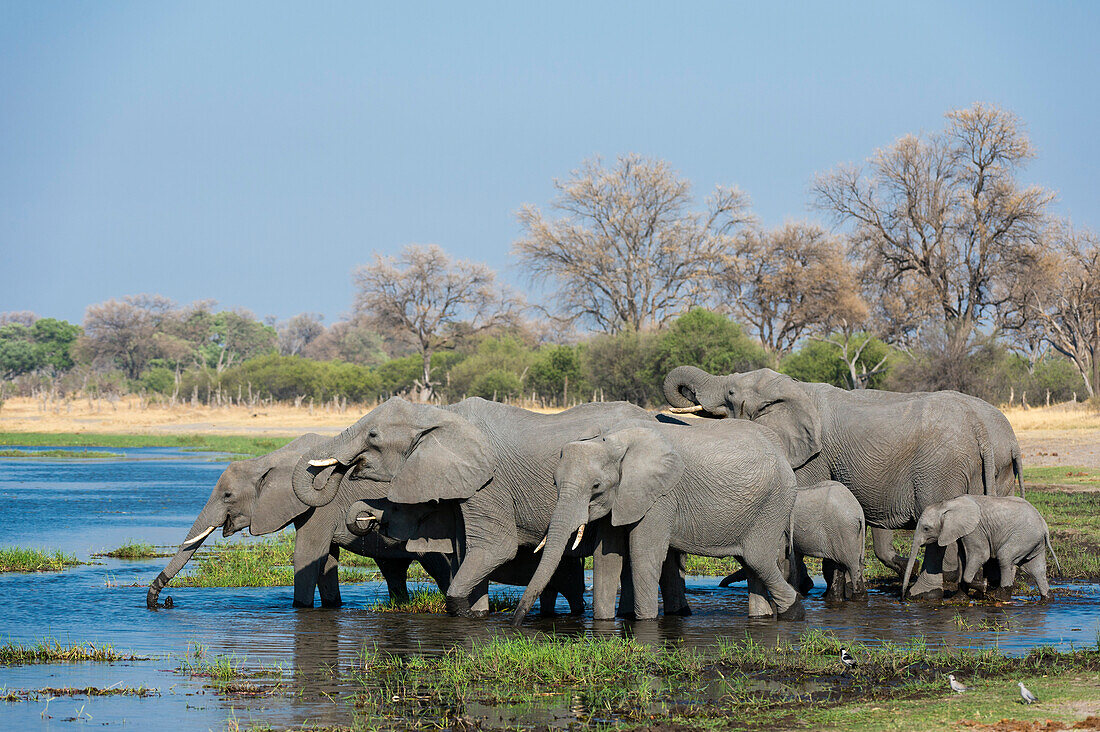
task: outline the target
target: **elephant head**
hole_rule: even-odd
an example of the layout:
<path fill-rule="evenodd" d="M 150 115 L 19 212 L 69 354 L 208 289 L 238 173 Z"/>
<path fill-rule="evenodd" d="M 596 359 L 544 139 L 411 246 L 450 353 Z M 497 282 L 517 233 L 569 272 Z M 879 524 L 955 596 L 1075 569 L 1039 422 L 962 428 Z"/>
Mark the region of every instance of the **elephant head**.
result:
<path fill-rule="evenodd" d="M 452 554 L 456 552 L 457 515 L 454 506 L 447 504 L 425 504 L 407 505 L 395 504 L 383 498 L 358 500 L 351 504 L 346 516 L 346 527 L 353 535 L 364 536 L 376 531 L 391 539 L 405 542 L 405 549 L 411 552 Z"/>
<path fill-rule="evenodd" d="M 308 433 L 278 450 L 258 458 L 231 463 L 220 476 L 207 502 L 177 552 L 166 567 L 150 585 L 147 595 L 147 607 L 156 608 L 160 591 L 182 569 L 206 538 L 220 527 L 225 538 L 247 527 L 252 535 L 263 535 L 282 529 L 310 508 L 296 498 L 291 488 L 291 470 L 302 453 L 323 443 L 326 437 Z"/>
<path fill-rule="evenodd" d="M 981 513 L 978 504 L 970 497 L 963 496 L 929 506 L 922 512 L 914 532 L 911 550 L 902 581 L 902 595 L 904 599 L 908 586 L 908 582 L 914 566 L 916 556 L 921 547 L 935 542 L 942 547 L 947 547 L 976 529 L 980 521 Z"/>
<path fill-rule="evenodd" d="M 712 417 L 734 417 L 752 420 L 770 428 L 779 438 L 794 469 L 801 468 L 821 451 L 821 417 L 815 400 L 804 384 L 770 369 L 761 369 L 743 373 L 717 376 L 693 366 L 679 366 L 668 373 L 663 385 L 664 395 L 675 411 L 691 411 Z"/>
<path fill-rule="evenodd" d="M 573 549 L 579 547 L 587 524 L 609 515 L 613 526 L 629 525 L 640 521 L 656 500 L 670 490 L 681 478 L 685 468 L 683 460 L 670 443 L 655 431 L 645 427 L 631 427 L 601 437 L 569 443 L 563 447 L 555 475 L 558 497 L 543 545 L 545 551 L 531 580 L 515 611 L 512 623 L 519 623 L 549 582 L 560 562 L 571 536 L 576 532 Z"/>
<path fill-rule="evenodd" d="M 317 472 L 331 466 L 346 472 L 347 479 L 365 479 L 389 483 L 388 499 L 396 503 L 416 503 L 469 498 L 492 478 L 491 448 L 485 435 L 469 421 L 447 410 L 430 405 L 414 404 L 396 397 L 388 400 L 333 439 L 305 453 L 293 470 L 293 490 L 300 500 L 310 506 L 325 505 L 334 499 L 340 481 L 320 480 Z"/>

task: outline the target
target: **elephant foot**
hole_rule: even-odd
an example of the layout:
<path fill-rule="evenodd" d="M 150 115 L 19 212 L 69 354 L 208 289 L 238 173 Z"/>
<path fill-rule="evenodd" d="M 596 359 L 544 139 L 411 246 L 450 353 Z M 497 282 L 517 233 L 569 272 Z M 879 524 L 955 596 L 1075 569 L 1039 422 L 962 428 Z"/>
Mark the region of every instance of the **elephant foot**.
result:
<path fill-rule="evenodd" d="M 308 608 L 313 609 L 314 605 L 313 601 L 306 602 L 297 600 L 295 600 L 291 603 L 294 608 Z"/>
<path fill-rule="evenodd" d="M 664 613 L 665 616 L 675 616 L 686 617 L 692 615 L 692 611 L 689 605 L 684 605 L 682 607 L 670 610 L 666 609 Z"/>
<path fill-rule="evenodd" d="M 851 594 L 850 600 L 857 601 L 868 601 L 868 591 L 864 588 L 860 588 L 858 589 L 854 589 Z"/>
<path fill-rule="evenodd" d="M 333 609 L 342 607 L 345 604 L 340 600 L 326 600 L 322 599 L 321 604 L 321 608 Z"/>
<path fill-rule="evenodd" d="M 488 610 L 472 610 L 468 599 L 464 597 L 447 596 L 445 600 L 445 606 L 448 614 L 458 617 L 480 619 L 488 617 Z"/>
<path fill-rule="evenodd" d="M 778 612 L 776 619 L 788 621 L 800 621 L 805 619 L 805 611 L 801 599 L 796 599 L 794 603 L 784 611 Z"/>
<path fill-rule="evenodd" d="M 944 593 L 942 588 L 934 588 L 921 592 L 911 592 L 908 596 L 909 600 L 917 602 L 938 602 L 943 600 Z"/>
<path fill-rule="evenodd" d="M 989 591 L 988 594 L 991 599 L 998 601 L 1010 601 L 1012 597 L 1012 587 L 998 587 Z"/>
<path fill-rule="evenodd" d="M 630 620 L 635 620 L 637 619 L 636 615 L 634 611 L 620 610 L 616 612 L 616 617 L 621 619 Z"/>

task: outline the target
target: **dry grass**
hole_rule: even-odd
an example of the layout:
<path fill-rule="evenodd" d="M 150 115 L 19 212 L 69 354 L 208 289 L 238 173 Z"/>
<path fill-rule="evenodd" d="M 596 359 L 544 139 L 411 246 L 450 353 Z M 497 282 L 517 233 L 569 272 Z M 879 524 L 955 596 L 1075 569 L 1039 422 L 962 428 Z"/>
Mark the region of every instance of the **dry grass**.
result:
<path fill-rule="evenodd" d="M 1001 407 L 1016 433 L 1033 431 L 1100 430 L 1100 410 L 1083 403 L 1066 403 L 1047 407 L 1024 409 L 1020 407 Z"/>

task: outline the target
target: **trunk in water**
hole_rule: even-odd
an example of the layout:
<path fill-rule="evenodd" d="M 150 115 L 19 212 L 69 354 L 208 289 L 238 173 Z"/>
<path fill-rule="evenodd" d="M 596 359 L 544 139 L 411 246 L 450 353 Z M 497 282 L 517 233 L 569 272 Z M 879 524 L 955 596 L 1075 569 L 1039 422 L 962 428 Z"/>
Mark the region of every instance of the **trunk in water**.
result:
<path fill-rule="evenodd" d="M 901 591 L 901 598 L 904 600 L 906 596 L 910 577 L 916 560 L 917 555 L 921 547 L 919 540 L 919 532 L 914 532 L 913 541 L 910 554 L 902 580 Z"/>
<path fill-rule="evenodd" d="M 187 534 L 187 539 L 182 544 L 165 569 L 150 584 L 147 595 L 147 607 L 153 609 L 157 607 L 160 592 L 177 573 L 183 568 L 203 542 L 205 538 L 191 541 L 204 534 L 209 535 L 209 528 L 219 528 L 226 520 L 224 513 L 218 516 L 220 507 L 208 505 L 201 513 Z"/>
<path fill-rule="evenodd" d="M 518 626 L 532 607 L 536 599 L 542 594 L 558 567 L 572 533 L 563 522 L 556 525 L 553 521 L 550 526 L 540 562 L 532 578 L 518 604 L 512 619 L 512 624 Z"/>

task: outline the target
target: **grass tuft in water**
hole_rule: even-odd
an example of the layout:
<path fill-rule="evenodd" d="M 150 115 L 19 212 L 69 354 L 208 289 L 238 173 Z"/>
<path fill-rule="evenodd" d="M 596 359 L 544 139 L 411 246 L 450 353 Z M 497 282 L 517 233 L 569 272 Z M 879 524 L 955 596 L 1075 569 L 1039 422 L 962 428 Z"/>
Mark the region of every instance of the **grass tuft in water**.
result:
<path fill-rule="evenodd" d="M 29 572 L 60 571 L 70 566 L 89 564 L 89 562 L 80 561 L 74 555 L 57 550 L 52 551 L 18 547 L 0 547 L 0 572 Z"/>
<path fill-rule="evenodd" d="M 388 600 L 383 602 L 377 602 L 369 608 L 371 611 L 383 613 L 409 613 L 446 614 L 445 598 L 444 594 L 437 590 L 420 588 L 412 591 L 407 601 Z M 515 609 L 522 593 L 518 591 L 503 591 L 490 594 L 489 603 L 491 612 L 509 612 Z"/>
<path fill-rule="evenodd" d="M 57 449 L 53 450 L 38 450 L 0 449 L 0 458 L 43 458 L 111 459 L 124 457 L 119 453 Z"/>
<path fill-rule="evenodd" d="M 0 648 L 0 664 L 11 665 L 39 663 L 70 662 L 86 661 L 95 662 L 108 662 L 142 660 L 138 657 L 117 652 L 111 644 L 99 645 L 89 642 L 64 645 L 56 639 L 44 639 L 31 646 L 10 642 Z"/>
<path fill-rule="evenodd" d="M 152 544 L 129 541 L 114 550 L 95 556 L 99 556 L 123 559 L 141 559 L 172 556 L 169 554 L 158 552 Z"/>

